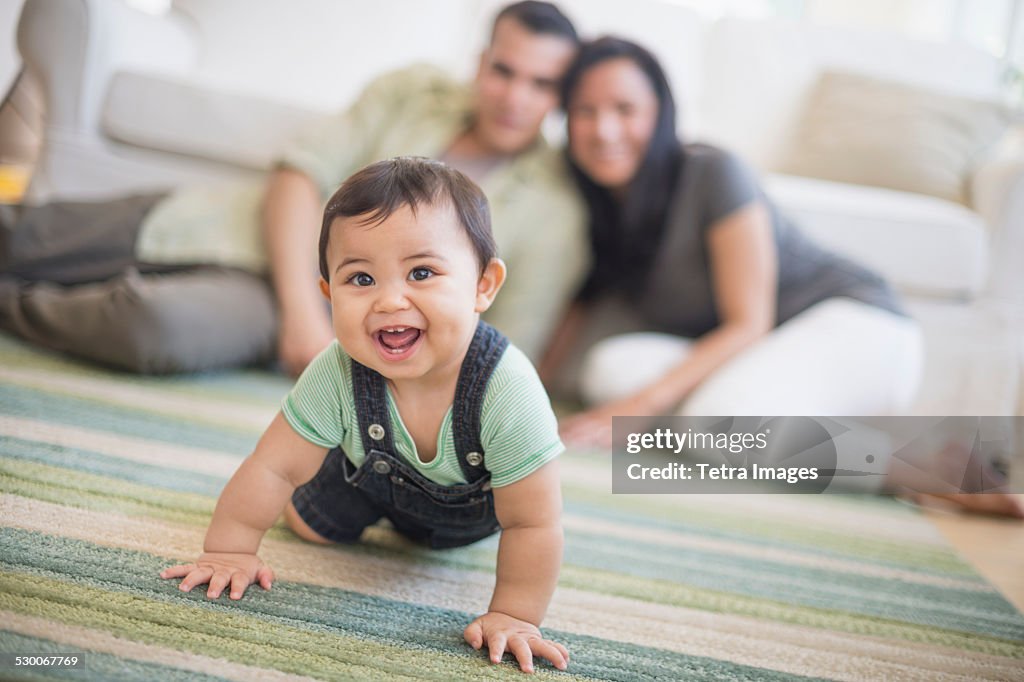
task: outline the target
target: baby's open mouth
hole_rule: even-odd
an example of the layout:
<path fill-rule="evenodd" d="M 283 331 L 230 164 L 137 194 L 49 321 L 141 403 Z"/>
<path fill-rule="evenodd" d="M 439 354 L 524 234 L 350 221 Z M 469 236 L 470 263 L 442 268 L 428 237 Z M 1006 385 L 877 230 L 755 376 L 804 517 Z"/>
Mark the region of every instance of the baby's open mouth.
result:
<path fill-rule="evenodd" d="M 421 330 L 411 327 L 388 327 L 380 329 L 376 333 L 376 337 L 381 346 L 386 352 L 397 355 L 402 353 L 409 349 L 414 345 L 421 335 Z"/>

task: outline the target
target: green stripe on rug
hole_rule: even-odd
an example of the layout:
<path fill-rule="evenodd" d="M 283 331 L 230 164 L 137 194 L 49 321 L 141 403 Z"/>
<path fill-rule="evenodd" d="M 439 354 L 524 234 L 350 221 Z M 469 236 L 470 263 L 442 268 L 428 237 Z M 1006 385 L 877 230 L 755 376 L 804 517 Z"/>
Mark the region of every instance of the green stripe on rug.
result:
<path fill-rule="evenodd" d="M 489 595 L 495 564 L 496 537 L 460 550 L 436 552 L 411 545 L 387 529 L 373 528 L 357 546 L 325 548 L 300 541 L 281 526 L 270 529 L 263 552 L 281 573 L 270 593 L 255 588 L 242 602 L 207 601 L 202 589 L 186 595 L 156 575 L 176 555 L 198 550 L 218 492 L 235 463 L 248 454 L 291 382 L 282 376 L 250 371 L 167 378 L 122 375 L 36 351 L 0 335 L 0 491 L 10 493 L 0 498 L 0 610 L 8 620 L 0 631 L 0 650 L 14 642 L 60 653 L 82 645 L 105 667 L 73 679 L 250 679 L 264 673 L 314 675 L 319 678 L 523 679 L 510 663 L 495 668 L 461 641 L 461 630 Z M 794 672 L 849 679 L 1024 679 L 1024 618 L 955 555 L 934 528 L 914 510 L 879 496 L 627 496 L 610 494 L 608 453 L 565 453 L 566 557 L 547 632 L 573 648 L 571 674 L 541 669 L 542 680 L 789 679 Z"/>
<path fill-rule="evenodd" d="M 214 497 L 218 496 L 228 480 L 228 476 L 218 476 L 130 460 L 102 454 L 85 449 L 8 437 L 0 437 L 0 453 L 6 458 L 41 464 L 51 467 L 117 479 L 154 488 Z"/>
<path fill-rule="evenodd" d="M 613 544 L 598 536 L 568 533 L 566 551 L 573 565 L 601 570 L 615 570 L 632 576 L 663 582 L 680 582 L 695 587 L 825 609 L 834 609 L 844 605 L 856 605 L 847 610 L 869 615 L 955 629 L 968 622 L 967 631 L 974 631 L 974 627 L 1005 629 L 1006 636 L 1024 638 L 1024 625 L 1015 608 L 997 593 L 914 583 L 847 572 L 798 566 L 779 562 L 731 556 L 687 548 L 675 548 L 618 539 Z M 638 556 L 648 557 L 642 562 L 629 560 Z"/>
<path fill-rule="evenodd" d="M 375 598 L 350 592 L 278 581 L 270 592 L 256 590 L 238 602 L 209 601 L 198 590 L 186 595 L 155 576 L 161 564 L 155 558 L 121 551 L 119 570 L 110 580 L 79 579 L 69 584 L 60 572 L 0 572 L 0 608 L 103 630 L 130 639 L 277 670 L 329 678 L 359 678 L 405 676 L 433 679 L 517 679 L 519 674 L 510 663 L 496 667 L 462 641 L 461 631 L 474 616 L 460 612 Z M 794 677 L 747 666 L 573 634 L 547 631 L 547 635 L 569 646 L 573 658 L 570 675 L 540 666 L 538 670 L 560 680 L 586 679 L 629 680 L 664 679 L 731 680 L 780 680 Z"/>
<path fill-rule="evenodd" d="M 881 565 L 909 567 L 942 575 L 976 575 L 973 569 L 946 547 L 893 541 L 866 535 L 856 536 L 839 531 L 785 522 L 769 518 L 745 518 L 713 510 L 699 511 L 674 507 L 662 501 L 647 499 L 660 496 L 610 495 L 575 486 L 570 483 L 564 486 L 566 509 L 576 514 L 614 520 L 684 533 L 697 533 L 707 537 L 739 540 L 768 547 L 787 547 L 814 551 L 826 556 L 843 557 L 874 561 Z M 894 504 L 894 514 L 904 511 Z M 722 505 L 727 505 L 729 500 L 723 499 Z"/>
<path fill-rule="evenodd" d="M 906 542 L 900 543 L 804 528 L 791 523 L 777 522 L 769 526 L 761 522 L 746 528 L 743 520 L 712 512 L 689 514 L 682 510 L 669 510 L 675 518 L 654 518 L 639 515 L 634 505 L 622 505 L 616 499 L 599 508 L 577 502 L 578 492 L 570 489 L 567 493 L 566 510 L 577 515 L 633 523 L 640 527 L 653 527 L 685 535 L 696 535 L 775 547 L 790 547 L 823 555 L 871 562 L 886 566 L 912 568 L 934 575 L 976 576 L 965 564 L 945 548 Z M 96 455 L 83 455 L 76 458 L 64 457 L 60 447 L 51 452 L 44 448 L 35 448 L 30 441 L 20 442 L 16 439 L 0 439 L 0 448 L 9 448 L 14 455 L 28 451 L 36 454 L 23 456 L 27 459 L 48 463 L 19 474 L 15 468 L 0 466 L 0 471 L 12 477 L 41 482 L 46 486 L 65 486 L 68 478 L 60 469 L 66 466 L 85 472 L 95 471 L 108 474 L 114 478 L 78 476 L 75 489 L 109 492 L 124 490 L 122 497 L 134 504 L 123 509 L 125 513 L 143 513 L 149 505 L 151 489 L 124 484 L 133 482 L 152 483 L 174 490 L 186 490 L 206 494 L 219 489 L 213 479 L 204 479 L 195 473 L 188 476 L 196 486 L 188 487 L 180 470 L 168 469 L 160 473 L 158 468 Z M 25 487 L 11 489 L 11 491 L 32 495 Z"/>
<path fill-rule="evenodd" d="M 138 514 L 199 525 L 208 524 L 217 499 L 207 495 L 169 491 L 93 474 L 78 472 L 69 477 L 68 470 L 43 464 L 0 457 L 0 491 L 81 508 L 116 512 L 129 515 Z"/>
<path fill-rule="evenodd" d="M 731 609 L 749 605 L 744 596 L 757 603 L 779 603 L 829 611 L 842 608 L 862 615 L 955 629 L 1012 637 L 1022 632 L 1018 615 L 999 595 L 981 594 L 845 575 L 843 581 L 834 581 L 835 573 L 726 557 L 719 561 L 738 577 L 727 581 L 721 573 L 693 563 L 700 570 L 684 571 L 690 551 L 675 551 L 682 565 L 676 567 L 654 557 L 673 552 L 660 546 L 642 554 L 605 548 L 603 552 L 577 549 L 576 535 L 569 533 L 563 582 L 578 574 L 583 590 L 595 573 L 614 576 L 613 593 L 645 600 L 656 594 L 667 603 L 706 608 L 709 591 L 736 601 Z M 20 484 L 9 485 L 7 476 L 0 477 L 0 490 L 62 504 L 124 513 L 141 514 L 205 527 L 212 513 L 213 500 L 195 495 L 169 492 L 95 475 L 79 474 L 70 486 L 62 469 L 5 459 L 0 460 L 0 473 L 20 477 Z M 432 553 L 424 558 L 429 562 L 441 561 L 478 571 L 493 571 L 493 550 L 476 553 L 472 548 L 453 555 Z M 647 562 L 629 562 L 630 556 L 651 556 Z M 269 536 L 280 537 L 288 532 L 275 528 Z M 773 582 L 766 578 L 771 572 L 777 577 Z M 748 613 L 743 609 L 727 612 Z"/>
<path fill-rule="evenodd" d="M 706 608 L 708 590 L 738 602 L 732 609 L 749 602 L 778 603 L 828 611 L 839 609 L 869 616 L 1003 636 L 1020 637 L 1020 617 L 999 595 L 966 592 L 846 575 L 842 581 L 834 580 L 835 572 L 814 572 L 809 569 L 726 557 L 720 561 L 737 577 L 727 581 L 721 573 L 692 564 L 701 570 L 683 571 L 693 551 L 675 551 L 683 566 L 675 566 L 655 557 L 674 551 L 658 546 L 642 554 L 605 548 L 603 552 L 577 549 L 576 534 L 569 534 L 563 583 L 578 574 L 583 590 L 595 573 L 614 576 L 611 594 L 620 594 L 639 599 L 651 599 L 652 593 L 676 605 Z M 77 474 L 71 482 L 62 468 L 0 458 L 0 490 L 57 503 L 107 511 L 137 514 L 203 527 L 209 522 L 214 500 L 203 496 L 166 491 L 91 474 Z M 469 550 L 453 553 L 431 553 L 423 559 L 431 563 L 438 561 L 477 571 L 493 571 L 493 549 Z M 270 532 L 270 537 L 286 537 L 289 533 L 279 528 Z M 632 555 L 651 556 L 647 562 L 629 562 Z M 775 582 L 766 578 L 774 572 Z"/>
<path fill-rule="evenodd" d="M 244 457 L 251 452 L 262 431 L 257 428 L 232 428 L 226 425 L 210 424 L 202 420 L 191 421 L 185 429 L 180 414 L 171 419 L 160 413 L 144 409 L 134 410 L 119 406 L 105 405 L 89 399 L 53 395 L 48 393 L 0 384 L 0 413 L 14 416 L 41 419 L 56 423 L 102 430 L 171 443 L 215 450 Z"/>
<path fill-rule="evenodd" d="M 941 626 L 941 613 L 949 602 L 970 602 L 974 622 L 998 615 L 1016 616 L 1016 610 L 997 594 L 955 590 L 945 586 L 919 585 L 847 573 L 841 585 L 843 592 L 837 597 L 833 570 L 799 567 L 784 563 L 746 558 L 688 548 L 668 547 L 620 539 L 610 543 L 602 536 L 569 531 L 567 535 L 567 556 L 572 565 L 601 570 L 619 570 L 630 575 L 658 580 L 670 580 L 675 576 L 684 576 L 687 585 L 824 608 L 833 608 L 853 594 L 863 613 L 892 618 L 903 612 L 917 613 Z M 13 439 L 1 443 L 6 455 L 30 461 L 63 462 L 67 468 L 95 473 L 145 485 L 212 496 L 220 493 L 224 479 L 132 462 L 89 452 Z M 632 556 L 651 556 L 647 562 L 630 562 Z"/>
<path fill-rule="evenodd" d="M 840 631 L 932 644 L 1024 659 L 1024 639 L 1003 633 L 999 627 L 979 628 L 979 632 L 965 633 L 958 627 L 951 630 L 935 625 L 909 623 L 845 612 L 814 609 L 653 581 L 627 581 L 611 572 L 585 571 L 582 575 L 573 566 L 563 568 L 562 585 L 594 592 L 628 597 L 670 605 L 698 608 L 706 611 L 741 614 L 769 620 Z M 11 569 L 47 571 L 60 575 L 74 570 L 78 580 L 96 581 L 106 587 L 118 584 L 163 593 L 173 589 L 168 582 L 155 579 L 159 570 L 167 565 L 167 560 L 147 553 L 104 547 L 81 541 L 13 529 L 0 529 L 0 554 Z M 419 558 L 407 552 L 398 558 L 408 564 L 422 563 L 423 554 L 440 559 L 449 556 L 449 552 L 431 552 L 424 550 Z M 333 591 L 336 599 L 347 599 L 349 593 L 343 590 L 308 585 L 305 589 Z M 371 548 L 366 543 L 333 550 L 360 554 Z M 111 566 L 120 567 L 140 582 L 120 581 L 120 573 L 111 573 Z M 1017 618 L 1018 631 L 1022 619 Z"/>

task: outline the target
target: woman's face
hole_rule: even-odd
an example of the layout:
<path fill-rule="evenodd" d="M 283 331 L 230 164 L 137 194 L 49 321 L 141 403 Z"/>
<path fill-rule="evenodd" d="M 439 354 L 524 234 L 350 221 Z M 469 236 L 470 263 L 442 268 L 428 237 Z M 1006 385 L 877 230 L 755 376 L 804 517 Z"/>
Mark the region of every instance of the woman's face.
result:
<path fill-rule="evenodd" d="M 595 183 L 610 190 L 624 189 L 635 175 L 644 158 L 656 125 L 659 105 L 657 96 L 647 76 L 630 58 L 613 58 L 599 63 L 584 73 L 571 97 L 568 110 L 569 148 L 573 160 Z"/>

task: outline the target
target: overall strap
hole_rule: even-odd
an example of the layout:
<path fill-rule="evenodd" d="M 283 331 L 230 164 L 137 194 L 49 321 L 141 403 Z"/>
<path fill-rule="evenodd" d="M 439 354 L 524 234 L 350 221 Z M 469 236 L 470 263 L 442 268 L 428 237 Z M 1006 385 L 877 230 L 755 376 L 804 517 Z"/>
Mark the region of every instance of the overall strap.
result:
<path fill-rule="evenodd" d="M 351 359 L 353 395 L 364 452 L 368 454 L 371 449 L 384 451 L 394 456 L 395 451 L 384 378 L 377 372 Z"/>
<path fill-rule="evenodd" d="M 509 344 L 506 337 L 485 322 L 480 321 L 462 364 L 457 383 L 452 411 L 452 423 L 454 442 L 460 467 L 468 483 L 472 484 L 489 474 L 484 466 L 484 452 L 480 437 L 481 423 L 481 413 L 488 381 Z"/>

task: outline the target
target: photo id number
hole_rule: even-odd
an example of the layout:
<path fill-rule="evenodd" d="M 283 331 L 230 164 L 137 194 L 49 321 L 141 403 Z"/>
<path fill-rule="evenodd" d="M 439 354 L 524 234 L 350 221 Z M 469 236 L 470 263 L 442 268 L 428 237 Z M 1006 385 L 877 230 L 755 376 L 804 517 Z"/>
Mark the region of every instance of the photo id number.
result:
<path fill-rule="evenodd" d="M 50 667 L 73 668 L 81 667 L 84 663 L 84 656 L 80 654 L 29 654 L 25 655 L 6 653 L 0 653 L 0 667 L 19 667 L 23 668 L 36 667 Z"/>

